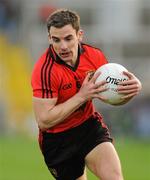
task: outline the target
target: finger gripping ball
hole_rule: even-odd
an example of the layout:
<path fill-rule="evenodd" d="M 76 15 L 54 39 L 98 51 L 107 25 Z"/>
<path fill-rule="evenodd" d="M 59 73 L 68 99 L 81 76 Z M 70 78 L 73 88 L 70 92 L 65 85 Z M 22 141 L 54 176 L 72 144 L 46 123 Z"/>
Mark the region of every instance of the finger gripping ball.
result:
<path fill-rule="evenodd" d="M 107 82 L 105 86 L 108 88 L 106 91 L 99 93 L 103 96 L 107 98 L 106 103 L 114 105 L 118 104 L 124 101 L 125 100 L 120 98 L 123 96 L 125 95 L 117 92 L 117 87 L 119 83 L 119 82 L 123 81 L 128 80 L 128 77 L 122 73 L 124 72 L 122 71 L 128 71 L 125 67 L 119 64 L 115 63 L 108 63 L 98 68 L 96 72 L 101 72 L 101 73 L 97 79 L 95 83 L 105 80 Z"/>

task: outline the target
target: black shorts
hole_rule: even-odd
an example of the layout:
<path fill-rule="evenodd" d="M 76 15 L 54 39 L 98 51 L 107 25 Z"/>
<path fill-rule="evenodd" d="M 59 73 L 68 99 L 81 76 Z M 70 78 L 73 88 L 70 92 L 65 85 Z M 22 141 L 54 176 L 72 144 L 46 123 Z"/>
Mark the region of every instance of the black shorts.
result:
<path fill-rule="evenodd" d="M 97 113 L 95 113 L 95 115 L 91 117 L 82 124 L 79 126 L 63 132 L 59 133 L 43 133 L 42 150 L 44 156 L 45 162 L 52 175 L 58 180 L 74 180 L 79 177 L 83 175 L 84 170 L 85 166 L 85 156 L 95 147 L 99 144 L 103 142 L 112 142 L 112 137 L 111 139 L 109 133 L 108 129 L 104 123 L 103 124 L 102 117 Z"/>

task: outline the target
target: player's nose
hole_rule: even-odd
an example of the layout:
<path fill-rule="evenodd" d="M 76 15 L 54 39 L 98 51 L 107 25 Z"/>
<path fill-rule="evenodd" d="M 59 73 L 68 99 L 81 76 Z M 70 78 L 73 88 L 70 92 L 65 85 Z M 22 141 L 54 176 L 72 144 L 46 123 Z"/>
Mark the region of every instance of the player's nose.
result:
<path fill-rule="evenodd" d="M 63 51 L 67 49 L 67 43 L 63 41 L 62 41 L 60 45 L 61 50 L 63 50 Z"/>

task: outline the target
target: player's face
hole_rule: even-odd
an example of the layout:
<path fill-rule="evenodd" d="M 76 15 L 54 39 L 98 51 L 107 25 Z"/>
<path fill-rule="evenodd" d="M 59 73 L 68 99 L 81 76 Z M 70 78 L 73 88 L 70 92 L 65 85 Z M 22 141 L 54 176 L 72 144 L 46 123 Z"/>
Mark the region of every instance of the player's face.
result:
<path fill-rule="evenodd" d="M 65 62 L 70 65 L 74 65 L 76 61 L 78 53 L 78 45 L 80 40 L 81 42 L 82 38 L 82 31 L 75 32 L 77 31 L 71 26 L 73 25 L 67 25 L 61 28 L 57 28 L 52 26 L 49 33 L 50 33 L 49 38 L 51 44 L 52 44 L 55 51 L 60 58 Z"/>

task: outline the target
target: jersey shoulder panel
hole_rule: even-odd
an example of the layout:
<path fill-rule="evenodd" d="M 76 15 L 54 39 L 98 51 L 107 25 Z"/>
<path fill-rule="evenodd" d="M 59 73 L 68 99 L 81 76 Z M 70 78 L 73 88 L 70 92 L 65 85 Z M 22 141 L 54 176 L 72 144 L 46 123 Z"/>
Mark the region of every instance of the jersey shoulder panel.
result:
<path fill-rule="evenodd" d="M 35 97 L 46 98 L 50 98 L 57 97 L 58 95 L 58 91 L 60 83 L 60 76 L 58 76 L 58 72 L 57 68 L 58 68 L 56 64 L 53 60 L 49 55 L 47 50 L 39 59 L 35 64 L 32 72 L 31 83 L 32 88 L 33 92 L 33 96 Z"/>
<path fill-rule="evenodd" d="M 108 63 L 108 61 L 104 54 L 100 49 L 87 44 L 83 44 L 83 46 L 84 50 L 87 55 L 88 57 L 89 55 L 90 60 L 91 58 L 93 62 L 94 60 L 94 62 L 98 67 L 103 65 L 104 64 Z"/>

